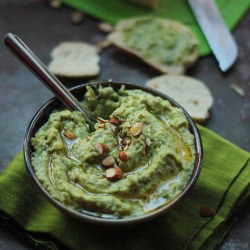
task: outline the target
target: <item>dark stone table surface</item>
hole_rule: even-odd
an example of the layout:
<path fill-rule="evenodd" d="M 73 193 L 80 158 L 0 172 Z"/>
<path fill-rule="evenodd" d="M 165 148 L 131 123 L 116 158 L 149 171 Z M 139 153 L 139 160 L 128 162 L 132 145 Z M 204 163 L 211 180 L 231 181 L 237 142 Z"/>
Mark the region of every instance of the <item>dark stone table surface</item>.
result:
<path fill-rule="evenodd" d="M 86 15 L 83 23 L 79 25 L 73 25 L 70 20 L 72 10 L 66 6 L 58 10 L 53 10 L 40 2 L 36 1 L 0 0 L 0 114 L 0 136 L 1 140 L 0 149 L 0 171 L 1 173 L 11 160 L 22 148 L 22 144 L 25 132 L 29 122 L 38 108 L 52 96 L 50 92 L 19 62 L 4 48 L 3 41 L 4 36 L 9 32 L 15 33 L 23 39 L 46 64 L 50 61 L 50 53 L 53 47 L 63 41 L 85 41 L 91 43 L 96 43 L 104 39 L 105 35 L 99 31 L 97 25 L 99 21 Z M 246 150 L 250 151 L 250 29 L 250 14 L 249 11 L 235 29 L 233 33 L 239 48 L 239 58 L 234 67 L 228 73 L 221 73 L 213 56 L 208 56 L 202 58 L 186 73 L 204 81 L 210 89 L 214 98 L 214 105 L 211 112 L 211 117 L 204 125 L 211 129 L 220 135 Z M 143 84 L 146 80 L 159 74 L 146 65 L 123 54 L 111 46 L 101 53 L 101 72 L 97 79 L 102 80 L 112 79 Z M 241 212 L 228 235 L 222 244 L 221 249 L 250 249 L 250 202 L 248 202 Z M 0 249 L 32 249 L 12 232 L 4 227 L 0 227 Z M 234 83 L 244 90 L 244 96 L 240 96 L 229 87 Z M 84 82 L 84 80 L 76 80 L 73 84 Z M 68 81 L 63 81 L 70 86 Z"/>

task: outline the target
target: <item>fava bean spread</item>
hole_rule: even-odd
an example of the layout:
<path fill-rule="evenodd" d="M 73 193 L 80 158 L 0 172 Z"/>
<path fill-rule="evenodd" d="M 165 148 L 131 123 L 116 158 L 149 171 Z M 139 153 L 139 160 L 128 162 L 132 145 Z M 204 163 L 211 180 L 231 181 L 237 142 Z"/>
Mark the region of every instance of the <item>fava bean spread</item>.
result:
<path fill-rule="evenodd" d="M 68 207 L 81 212 L 104 218 L 124 218 L 140 216 L 158 208 L 171 201 L 179 195 L 185 186 L 193 170 L 195 156 L 194 137 L 189 130 L 188 122 L 182 110 L 173 106 L 167 101 L 140 90 L 127 90 L 123 87 L 117 91 L 110 87 L 100 87 L 96 88 L 88 87 L 83 103 L 97 118 L 94 131 L 90 132 L 88 125 L 80 112 L 65 110 L 52 112 L 46 123 L 38 130 L 32 141 L 33 150 L 32 161 L 36 175 L 39 180 L 51 196 Z"/>

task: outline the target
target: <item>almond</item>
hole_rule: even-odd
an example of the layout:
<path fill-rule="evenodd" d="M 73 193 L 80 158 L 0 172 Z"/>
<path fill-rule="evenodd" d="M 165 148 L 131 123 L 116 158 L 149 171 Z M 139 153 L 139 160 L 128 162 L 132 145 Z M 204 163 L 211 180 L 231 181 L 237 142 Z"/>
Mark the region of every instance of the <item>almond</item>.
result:
<path fill-rule="evenodd" d="M 99 123 L 97 127 L 100 128 L 104 128 L 105 127 L 105 123 L 101 123 L 100 125 Z"/>
<path fill-rule="evenodd" d="M 62 5 L 60 0 L 52 0 L 49 2 L 49 6 L 53 9 L 57 9 L 61 8 Z"/>
<path fill-rule="evenodd" d="M 123 172 L 121 168 L 110 168 L 106 170 L 106 178 L 111 181 L 116 181 L 120 179 L 122 179 L 123 175 Z"/>
<path fill-rule="evenodd" d="M 152 142 L 151 142 L 150 138 L 147 137 L 145 141 L 147 146 L 150 146 Z"/>
<path fill-rule="evenodd" d="M 138 135 L 142 132 L 143 128 L 143 124 L 142 122 L 138 122 L 133 125 L 132 126 L 130 130 L 130 132 L 133 136 L 137 136 Z"/>
<path fill-rule="evenodd" d="M 94 144 L 96 145 L 94 146 L 96 150 L 99 154 L 103 154 L 103 149 L 101 144 L 100 143 L 96 143 L 98 144 Z"/>
<path fill-rule="evenodd" d="M 126 139 L 126 143 L 128 147 L 131 143 L 131 140 L 130 139 Z"/>
<path fill-rule="evenodd" d="M 82 22 L 84 18 L 84 17 L 83 13 L 82 13 L 78 11 L 74 11 L 73 13 L 72 11 L 71 17 L 70 15 L 71 21 L 73 24 L 78 24 L 82 23 Z"/>
<path fill-rule="evenodd" d="M 106 167 L 110 167 L 114 165 L 115 164 L 115 160 L 114 157 L 110 156 L 106 157 L 102 162 L 102 164 Z"/>
<path fill-rule="evenodd" d="M 200 210 L 200 216 L 203 217 L 211 217 L 214 213 L 214 212 L 211 208 L 207 207 L 201 207 Z"/>
<path fill-rule="evenodd" d="M 123 138 L 120 142 L 121 146 L 121 147 L 125 147 L 127 144 L 126 139 Z"/>
<path fill-rule="evenodd" d="M 119 155 L 119 159 L 124 162 L 127 162 L 128 161 L 128 157 L 124 151 L 120 151 Z"/>
<path fill-rule="evenodd" d="M 101 143 L 101 145 L 103 149 L 103 153 L 106 153 L 108 150 L 107 146 L 103 143 Z"/>
<path fill-rule="evenodd" d="M 112 125 L 111 124 L 111 129 L 114 133 L 116 130 L 116 126 Z"/>
<path fill-rule="evenodd" d="M 75 138 L 75 136 L 69 131 L 64 131 L 63 135 L 68 139 L 70 140 L 74 140 Z"/>
<path fill-rule="evenodd" d="M 121 123 L 117 118 L 113 117 L 109 119 L 109 122 L 115 125 L 119 125 Z"/>
<path fill-rule="evenodd" d="M 98 122 L 102 124 L 109 122 L 107 121 L 109 120 L 106 120 L 100 117 L 97 117 Z"/>
<path fill-rule="evenodd" d="M 128 147 L 131 143 L 131 141 L 132 140 L 128 139 L 123 138 L 122 140 L 121 138 L 120 145 L 122 149 L 128 148 Z"/>
<path fill-rule="evenodd" d="M 114 27 L 107 23 L 103 22 L 102 22 L 100 23 L 99 23 L 98 27 L 101 31 L 105 33 L 109 33 L 113 31 L 114 29 Z"/>
<path fill-rule="evenodd" d="M 96 151 L 100 154 L 103 154 L 107 152 L 107 150 L 108 150 L 106 145 L 102 143 L 96 143 L 94 147 L 95 147 Z"/>

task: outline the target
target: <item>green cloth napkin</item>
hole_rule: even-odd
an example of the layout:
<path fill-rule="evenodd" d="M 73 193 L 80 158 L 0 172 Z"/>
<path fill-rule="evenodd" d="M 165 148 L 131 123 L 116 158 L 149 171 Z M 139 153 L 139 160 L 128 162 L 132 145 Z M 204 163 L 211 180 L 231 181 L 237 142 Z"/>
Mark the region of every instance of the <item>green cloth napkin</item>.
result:
<path fill-rule="evenodd" d="M 122 228 L 110 228 L 77 221 L 65 215 L 47 201 L 34 187 L 26 170 L 21 152 L 16 157 L 0 176 L 0 210 L 15 220 L 20 226 L 26 230 L 28 236 L 38 245 L 44 244 L 51 249 L 55 249 L 56 245 L 46 240 L 50 236 L 71 249 L 99 250 L 126 249 L 148 250 L 157 249 L 200 249 L 211 249 L 220 243 L 234 221 L 239 210 L 249 197 L 250 193 L 249 187 L 250 167 L 250 154 L 244 151 L 205 128 L 200 126 L 199 128 L 203 142 L 204 150 L 204 160 L 200 176 L 195 186 L 178 204 L 163 215 L 146 223 Z M 215 214 L 210 217 L 201 217 L 199 213 L 200 207 L 208 207 L 214 210 Z"/>
<path fill-rule="evenodd" d="M 120 20 L 126 18 L 143 15 L 151 15 L 176 20 L 189 26 L 197 36 L 200 42 L 200 55 L 208 55 L 211 51 L 207 42 L 197 23 L 187 2 L 187 0 L 159 0 L 159 5 L 153 10 L 137 5 L 127 0 L 106 0 L 108 1 L 100 0 L 61 0 L 66 4 L 107 22 L 114 24 Z M 250 0 L 216 0 L 217 5 L 226 24 L 232 30 L 250 6 Z"/>

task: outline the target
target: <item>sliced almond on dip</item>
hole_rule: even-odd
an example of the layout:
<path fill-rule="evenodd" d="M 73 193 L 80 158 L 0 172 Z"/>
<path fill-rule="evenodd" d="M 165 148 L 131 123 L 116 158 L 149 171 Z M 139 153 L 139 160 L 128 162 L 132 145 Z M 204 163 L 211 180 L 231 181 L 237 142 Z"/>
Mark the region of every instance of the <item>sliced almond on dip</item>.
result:
<path fill-rule="evenodd" d="M 127 145 L 126 140 L 127 139 L 123 139 L 120 141 L 121 147 L 125 147 Z"/>
<path fill-rule="evenodd" d="M 114 157 L 110 156 L 106 157 L 102 162 L 103 166 L 108 167 L 110 167 L 114 165 L 115 164 L 115 160 Z"/>
<path fill-rule="evenodd" d="M 105 128 L 105 123 L 102 123 L 98 125 L 97 128 Z"/>
<path fill-rule="evenodd" d="M 68 139 L 70 140 L 74 140 L 75 138 L 75 136 L 69 131 L 64 131 L 63 135 Z"/>
<path fill-rule="evenodd" d="M 116 181 L 120 179 L 122 179 L 123 175 L 123 172 L 121 168 L 110 168 L 106 170 L 106 178 L 111 181 Z"/>
<path fill-rule="evenodd" d="M 122 123 L 117 119 L 118 118 L 113 117 L 109 119 L 109 122 L 115 125 L 118 125 Z"/>
<path fill-rule="evenodd" d="M 152 142 L 151 142 L 150 138 L 147 137 L 145 141 L 147 146 L 150 146 Z"/>
<path fill-rule="evenodd" d="M 128 157 L 126 153 L 124 151 L 120 151 L 119 155 L 119 159 L 124 162 L 127 162 L 128 161 Z"/>
<path fill-rule="evenodd" d="M 131 139 L 126 139 L 126 143 L 128 147 L 131 143 Z"/>
<path fill-rule="evenodd" d="M 102 143 L 96 143 L 94 147 L 95 147 L 96 151 L 100 154 L 103 154 L 107 152 L 107 150 L 108 150 L 106 145 Z"/>
<path fill-rule="evenodd" d="M 100 117 L 97 117 L 98 122 L 102 124 L 104 124 L 108 122 L 108 120 L 106 120 Z"/>
<path fill-rule="evenodd" d="M 131 143 L 131 139 L 127 139 L 123 138 L 120 143 L 121 147 L 124 148 L 130 145 Z"/>
<path fill-rule="evenodd" d="M 143 124 L 144 126 L 143 122 L 135 122 L 137 123 L 133 124 L 130 130 L 130 132 L 133 136 L 137 136 L 138 135 L 142 132 L 143 128 Z"/>

